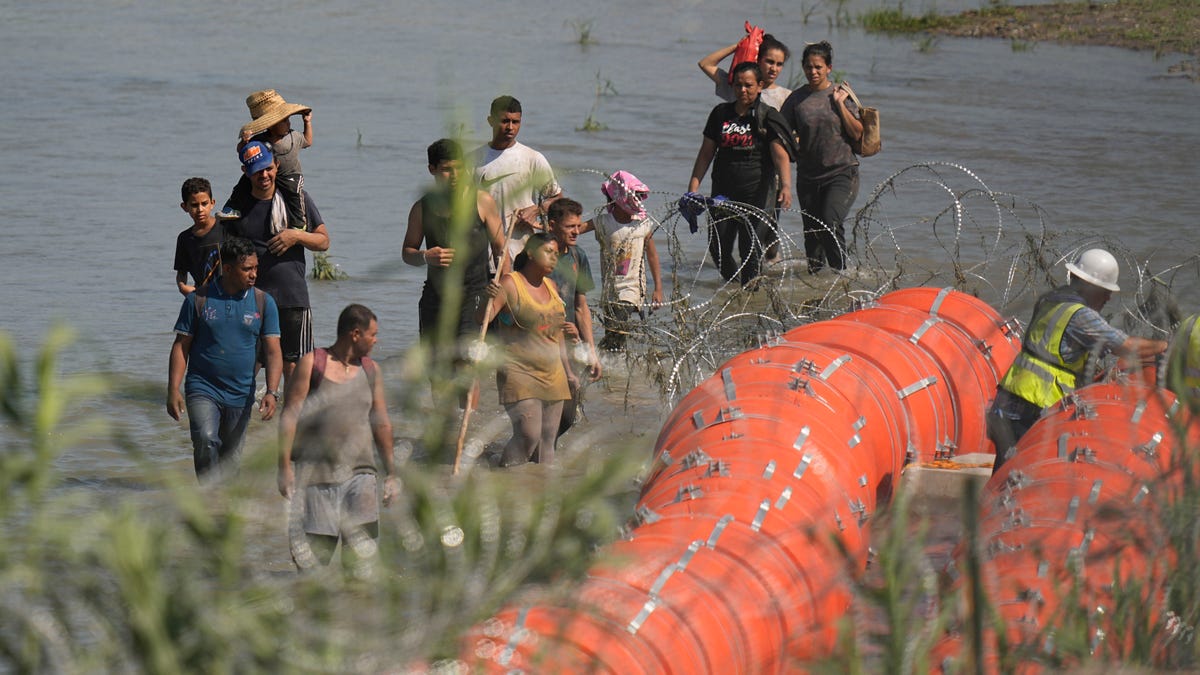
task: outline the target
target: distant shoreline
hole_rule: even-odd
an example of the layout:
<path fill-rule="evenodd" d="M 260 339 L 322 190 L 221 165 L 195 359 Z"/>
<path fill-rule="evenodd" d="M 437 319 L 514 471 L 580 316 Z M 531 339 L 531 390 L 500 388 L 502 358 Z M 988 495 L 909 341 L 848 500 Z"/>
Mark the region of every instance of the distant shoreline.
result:
<path fill-rule="evenodd" d="M 1027 6 L 1000 5 L 948 16 L 931 13 L 918 17 L 904 15 L 902 11 L 886 9 L 869 12 L 863 16 L 863 25 L 870 32 L 927 33 L 960 37 L 988 37 L 1010 40 L 1016 49 L 1027 50 L 1038 42 L 1057 42 L 1066 44 L 1108 46 L 1152 51 L 1157 55 L 1177 53 L 1193 57 L 1168 71 L 1200 80 L 1197 60 L 1200 56 L 1200 3 L 1195 0 L 1077 0 L 1043 5 Z"/>

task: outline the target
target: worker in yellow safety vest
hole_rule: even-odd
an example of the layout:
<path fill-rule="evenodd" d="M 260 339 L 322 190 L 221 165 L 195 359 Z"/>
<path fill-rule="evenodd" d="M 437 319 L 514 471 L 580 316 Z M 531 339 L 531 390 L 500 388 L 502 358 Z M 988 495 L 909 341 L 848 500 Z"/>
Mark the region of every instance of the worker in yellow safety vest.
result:
<path fill-rule="evenodd" d="M 1186 318 L 1179 324 L 1169 350 L 1165 378 L 1166 386 L 1178 396 L 1193 405 L 1200 404 L 1200 315 L 1193 315 Z"/>
<path fill-rule="evenodd" d="M 1118 290 L 1119 265 L 1112 254 L 1102 249 L 1088 249 L 1065 265 L 1068 272 L 1068 283 L 1045 294 L 1038 299 L 1019 354 L 999 384 L 996 397 L 987 415 L 987 434 L 995 445 L 996 455 L 993 473 L 1012 455 L 1019 439 L 1028 431 L 1044 409 L 1074 391 L 1089 359 L 1098 359 L 1110 354 L 1148 364 L 1167 349 L 1167 342 L 1130 336 L 1109 324 L 1098 312 Z"/>

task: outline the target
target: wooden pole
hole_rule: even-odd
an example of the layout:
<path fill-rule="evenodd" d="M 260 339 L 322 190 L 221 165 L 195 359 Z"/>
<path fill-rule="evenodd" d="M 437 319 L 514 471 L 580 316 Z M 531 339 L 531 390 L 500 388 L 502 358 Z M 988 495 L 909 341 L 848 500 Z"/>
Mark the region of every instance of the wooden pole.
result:
<path fill-rule="evenodd" d="M 478 377 L 473 377 L 456 442 L 456 450 L 453 465 L 453 475 L 457 475 L 460 471 L 462 453 L 470 417 L 473 409 L 478 404 Z M 512 223 L 505 226 L 505 235 L 495 273 L 492 279 L 492 283 L 498 283 L 503 271 L 503 266 L 507 251 L 507 247 L 516 222 L 517 215 L 514 211 Z M 478 339 L 482 342 L 486 336 L 489 324 L 491 319 L 492 299 L 488 298 L 486 308 Z"/>

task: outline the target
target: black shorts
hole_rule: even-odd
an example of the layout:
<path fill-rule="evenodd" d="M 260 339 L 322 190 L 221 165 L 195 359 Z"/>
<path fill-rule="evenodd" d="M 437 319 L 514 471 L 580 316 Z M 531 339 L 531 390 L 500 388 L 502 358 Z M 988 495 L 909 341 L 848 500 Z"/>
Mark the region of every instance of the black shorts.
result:
<path fill-rule="evenodd" d="M 310 308 L 300 307 L 279 308 L 279 318 L 281 333 L 280 342 L 283 361 L 295 363 L 305 354 L 314 350 L 311 312 Z"/>

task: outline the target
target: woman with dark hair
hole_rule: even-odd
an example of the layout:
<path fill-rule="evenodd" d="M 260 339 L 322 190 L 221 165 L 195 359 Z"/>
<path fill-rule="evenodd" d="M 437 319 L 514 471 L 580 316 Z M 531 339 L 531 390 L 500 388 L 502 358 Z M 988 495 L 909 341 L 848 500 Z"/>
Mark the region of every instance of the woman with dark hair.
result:
<path fill-rule="evenodd" d="M 771 34 L 765 34 L 759 48 L 757 61 L 763 77 L 763 88 L 761 94 L 763 101 L 778 111 L 792 91 L 776 83 L 777 78 L 790 55 L 790 50 Z M 717 50 L 701 59 L 698 63 L 699 68 L 715 83 L 715 95 L 725 101 L 732 102 L 736 99 L 729 72 L 719 67 L 720 62 L 734 53 L 739 43 L 735 43 Z"/>
<path fill-rule="evenodd" d="M 780 113 L 761 101 L 760 96 L 764 82 L 759 65 L 747 61 L 735 67 L 733 72 L 736 101 L 715 106 L 708 118 L 687 191 L 696 193 L 711 163 L 713 170 L 711 195 L 720 195 L 733 204 L 713 207 L 713 218 L 709 236 L 709 251 L 723 278 L 728 281 L 739 275 L 743 287 L 753 289 L 764 247 L 774 242 L 774 219 L 767 210 L 778 204 L 786 209 L 791 207 L 790 162 L 790 131 Z M 732 248 L 735 238 L 738 243 L 740 262 L 733 261 Z M 775 194 L 776 176 L 780 184 L 778 201 Z"/>
<path fill-rule="evenodd" d="M 536 233 L 529 237 L 522 252 L 515 259 L 513 272 L 503 275 L 498 286 L 494 284 L 489 287 L 491 314 L 498 319 L 498 333 L 505 349 L 505 361 L 496 374 L 500 401 L 504 405 L 513 425 L 513 436 L 503 450 L 500 463 L 503 467 L 531 461 L 549 463 L 553 461 L 556 440 L 564 402 L 571 398 L 570 392 L 576 378 L 570 366 L 563 336 L 566 325 L 564 303 L 549 275 L 557 264 L 559 252 L 556 242 L 548 234 Z"/>
<path fill-rule="evenodd" d="M 862 139 L 863 129 L 858 110 L 845 88 L 828 79 L 833 62 L 832 47 L 827 41 L 807 45 L 803 53 L 803 67 L 808 83 L 791 94 L 783 106 L 783 116 L 794 131 L 798 142 L 797 161 L 796 200 L 803 213 L 805 250 L 810 274 L 816 273 L 827 263 L 833 270 L 845 269 L 845 239 L 843 222 L 857 196 L 859 184 L 858 171 L 859 163 L 851 144 Z"/>

